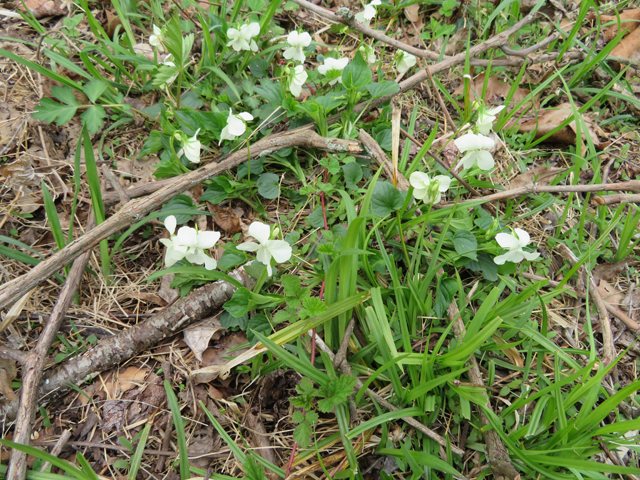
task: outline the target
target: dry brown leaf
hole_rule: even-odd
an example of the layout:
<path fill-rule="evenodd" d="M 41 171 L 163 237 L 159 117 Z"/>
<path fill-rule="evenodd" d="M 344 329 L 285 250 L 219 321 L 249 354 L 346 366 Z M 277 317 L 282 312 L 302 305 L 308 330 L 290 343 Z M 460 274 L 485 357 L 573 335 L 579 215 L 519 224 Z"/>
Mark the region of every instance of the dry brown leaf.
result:
<path fill-rule="evenodd" d="M 524 361 L 518 352 L 515 347 L 509 347 L 501 351 L 508 357 L 512 364 L 518 367 L 524 367 Z M 504 345 L 508 343 L 502 339 L 502 338 L 496 335 L 492 335 L 492 339 L 499 345 Z"/>
<path fill-rule="evenodd" d="M 142 55 L 149 61 L 154 61 L 154 50 L 152 46 L 148 44 L 144 43 L 139 43 L 134 46 L 134 53 Z M 110 36 L 114 36 L 111 33 Z"/>
<path fill-rule="evenodd" d="M 142 368 L 134 366 L 131 366 L 122 372 L 118 372 L 117 375 L 110 380 L 105 382 L 104 385 L 109 398 L 113 399 L 139 385 L 143 382 L 150 371 L 148 368 Z"/>
<path fill-rule="evenodd" d="M 535 182 L 538 185 L 549 185 L 552 180 L 561 172 L 565 170 L 562 168 L 539 166 L 518 175 L 510 182 L 510 189 L 518 188 Z"/>
<path fill-rule="evenodd" d="M 640 29 L 636 29 L 624 38 L 620 42 L 611 52 L 611 56 L 617 57 L 628 58 L 633 58 L 635 53 L 639 49 L 640 45 Z"/>
<path fill-rule="evenodd" d="M 487 82 L 487 87 L 484 98 L 485 105 L 502 105 L 511 88 L 511 85 L 501 82 L 497 76 L 491 76 Z M 470 94 L 471 100 L 477 99 L 476 92 L 479 96 L 483 90 L 485 74 L 482 73 L 471 82 L 470 89 Z M 512 105 L 515 105 L 528 96 L 531 92 L 529 90 L 518 87 L 515 92 L 511 100 Z M 464 93 L 464 82 L 461 83 L 452 94 L 459 95 Z M 537 111 L 539 108 L 539 101 L 535 98 L 534 105 Z M 526 109 L 530 108 L 530 105 L 525 107 Z"/>
<path fill-rule="evenodd" d="M 215 348 L 210 348 L 204 351 L 202 355 L 204 367 L 191 373 L 196 384 L 207 383 L 218 377 L 227 378 L 231 368 L 229 365 L 235 366 L 245 361 L 246 357 L 252 352 L 265 351 L 254 347 L 247 349 L 235 350 L 229 354 L 229 351 L 248 342 L 245 332 L 237 332 L 223 337 L 223 345 Z M 236 357 L 229 362 L 228 357 Z"/>
<path fill-rule="evenodd" d="M 48 16 L 58 16 L 67 14 L 62 7 L 62 1 L 46 0 L 26 0 L 25 4 L 36 19 Z M 21 3 L 18 8 L 24 11 L 24 7 Z"/>
<path fill-rule="evenodd" d="M 462 52 L 466 47 L 470 27 L 465 27 L 457 32 L 449 38 L 445 47 L 445 55 L 452 56 Z M 440 52 L 444 43 L 444 37 L 438 37 L 432 44 L 431 49 L 437 52 Z M 483 89 L 480 86 L 480 90 L 476 90 L 479 92 Z"/>
<path fill-rule="evenodd" d="M 628 259 L 625 259 L 619 262 L 598 264 L 593 270 L 592 275 L 597 285 L 601 280 L 605 280 L 609 282 L 613 281 L 628 265 Z"/>
<path fill-rule="evenodd" d="M 603 279 L 598 286 L 598 291 L 603 299 L 608 303 L 619 307 L 622 306 L 624 300 L 624 296 L 617 288 L 613 286 Z"/>
<path fill-rule="evenodd" d="M 184 332 L 184 337 L 185 341 L 196 357 L 201 362 L 203 362 L 202 354 L 209 346 L 210 340 L 215 336 L 214 340 L 217 340 L 225 330 L 221 325 L 219 319 L 215 317 L 210 317 L 188 328 Z"/>
<path fill-rule="evenodd" d="M 542 111 L 537 117 L 530 120 L 519 123 L 519 133 L 526 133 L 536 130 L 535 139 L 540 138 L 546 135 L 555 129 L 565 120 L 574 113 L 570 103 L 564 103 L 555 108 Z M 546 142 L 572 145 L 576 145 L 576 133 L 575 120 L 571 123 L 551 136 L 546 139 Z M 603 136 L 606 136 L 605 132 L 590 119 L 586 116 L 582 116 L 595 147 L 599 147 L 604 143 L 600 141 L 596 132 Z M 583 131 L 581 136 L 586 137 Z"/>
<path fill-rule="evenodd" d="M 620 13 L 621 26 L 623 30 L 627 30 L 627 35 L 634 31 L 640 24 L 640 9 L 631 9 Z M 604 39 L 607 43 L 617 36 L 618 32 L 618 20 L 616 16 L 605 15 L 601 15 L 600 20 L 602 24 L 610 22 L 615 22 L 615 24 L 607 27 L 604 33 Z"/>
<path fill-rule="evenodd" d="M 17 376 L 17 370 L 16 366 L 12 363 L 4 359 L 0 359 L 0 396 L 4 397 L 8 401 L 13 401 L 17 399 L 17 396 L 14 392 L 11 383 Z"/>
<path fill-rule="evenodd" d="M 213 219 L 216 225 L 227 233 L 232 234 L 238 233 L 242 230 L 241 226 L 240 217 L 235 213 L 231 207 L 221 207 L 218 205 L 210 205 L 209 209 L 213 214 Z"/>
<path fill-rule="evenodd" d="M 419 2 L 409 6 L 405 8 L 404 7 L 404 12 L 405 16 L 410 22 L 417 23 L 420 19 L 419 12 L 420 6 Z"/>
<path fill-rule="evenodd" d="M 162 276 L 160 287 L 158 291 L 158 295 L 169 304 L 179 297 L 179 293 L 178 289 L 171 288 L 171 283 L 174 277 L 173 273 Z"/>

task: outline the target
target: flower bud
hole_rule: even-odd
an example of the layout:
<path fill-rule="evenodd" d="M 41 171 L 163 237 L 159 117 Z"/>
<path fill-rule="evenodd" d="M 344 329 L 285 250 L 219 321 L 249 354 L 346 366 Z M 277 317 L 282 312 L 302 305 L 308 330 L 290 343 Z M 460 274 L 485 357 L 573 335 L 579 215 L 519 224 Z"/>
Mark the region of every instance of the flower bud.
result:
<path fill-rule="evenodd" d="M 500 223 L 499 219 L 494 219 L 491 225 L 487 231 L 485 235 L 486 239 L 492 238 L 501 230 Z"/>
<path fill-rule="evenodd" d="M 278 238 L 280 231 L 279 227 L 277 226 L 275 226 L 272 233 L 271 237 L 274 238 Z"/>
<path fill-rule="evenodd" d="M 433 179 L 430 184 L 428 190 L 428 197 L 431 203 L 435 203 L 439 196 L 440 191 L 439 193 L 440 182 L 439 180 Z"/>

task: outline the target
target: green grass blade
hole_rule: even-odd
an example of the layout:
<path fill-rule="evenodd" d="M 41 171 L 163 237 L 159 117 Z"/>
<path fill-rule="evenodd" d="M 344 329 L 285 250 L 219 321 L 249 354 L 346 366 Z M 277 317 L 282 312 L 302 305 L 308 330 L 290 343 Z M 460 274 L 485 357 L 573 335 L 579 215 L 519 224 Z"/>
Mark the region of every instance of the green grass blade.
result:
<path fill-rule="evenodd" d="M 134 454 L 131 458 L 130 463 L 130 469 L 126 480 L 135 480 L 141 465 L 142 459 L 146 445 L 147 441 L 151 428 L 151 423 L 147 423 L 141 433 L 139 441 Z"/>
<path fill-rule="evenodd" d="M 191 477 L 189 464 L 188 451 L 186 441 L 184 426 L 177 398 L 169 382 L 165 379 L 164 384 L 172 414 L 178 442 L 179 455 L 180 459 L 179 463 L 180 467 L 180 476 L 181 480 L 186 480 Z"/>

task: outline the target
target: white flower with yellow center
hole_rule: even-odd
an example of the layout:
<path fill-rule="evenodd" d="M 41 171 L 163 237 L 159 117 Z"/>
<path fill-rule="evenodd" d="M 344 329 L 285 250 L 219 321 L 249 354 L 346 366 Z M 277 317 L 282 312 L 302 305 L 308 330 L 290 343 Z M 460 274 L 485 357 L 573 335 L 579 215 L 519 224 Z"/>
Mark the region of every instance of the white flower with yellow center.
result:
<path fill-rule="evenodd" d="M 494 147 L 495 143 L 493 139 L 480 134 L 468 133 L 454 140 L 454 143 L 460 152 L 464 155 L 460 162 L 464 169 L 469 169 L 476 165 L 483 170 L 491 170 L 495 164 L 493 157 L 489 151 Z"/>
<path fill-rule="evenodd" d="M 237 246 L 238 250 L 252 252 L 256 252 L 256 259 L 267 266 L 267 272 L 270 277 L 274 273 L 271 264 L 272 257 L 276 263 L 283 263 L 289 260 L 292 255 L 292 248 L 286 241 L 278 240 L 270 240 L 271 231 L 269 226 L 260 222 L 253 222 L 249 227 L 248 234 L 257 240 L 259 243 L 251 242 L 246 242 Z"/>
<path fill-rule="evenodd" d="M 537 259 L 541 254 L 537 252 L 531 253 L 522 249 L 530 243 L 530 235 L 525 230 L 518 228 L 514 228 L 514 234 L 498 233 L 495 238 L 501 247 L 508 249 L 507 253 L 495 257 L 494 262 L 499 265 L 503 265 L 507 261 L 515 263 L 518 263 L 525 259 L 529 261 Z"/>

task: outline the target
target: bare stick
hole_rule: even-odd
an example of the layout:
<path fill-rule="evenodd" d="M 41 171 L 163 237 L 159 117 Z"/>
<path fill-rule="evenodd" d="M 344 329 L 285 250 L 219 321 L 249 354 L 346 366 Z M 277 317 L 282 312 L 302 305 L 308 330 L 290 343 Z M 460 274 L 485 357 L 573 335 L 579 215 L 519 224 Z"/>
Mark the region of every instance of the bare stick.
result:
<path fill-rule="evenodd" d="M 103 164 L 101 169 L 103 174 L 108 181 L 112 185 L 118 196 L 120 201 L 123 205 L 127 203 L 130 199 L 122 186 L 119 181 L 111 170 L 107 165 Z"/>
<path fill-rule="evenodd" d="M 616 191 L 640 191 L 640 180 L 630 180 L 632 181 L 610 184 L 570 185 L 541 185 L 531 184 L 485 196 L 459 202 L 458 205 L 463 205 L 467 203 L 474 203 L 479 201 L 486 202 L 497 201 L 529 194 L 544 193 L 563 193 L 578 192 L 582 193 L 589 192 Z M 434 208 L 441 208 L 452 205 L 452 202 L 444 202 L 434 206 Z"/>
<path fill-rule="evenodd" d="M 525 57 L 543 47 L 551 43 L 556 40 L 560 37 L 560 32 L 557 32 L 549 37 L 534 45 L 525 49 L 518 50 L 514 50 L 504 45 L 501 47 L 502 51 L 508 55 L 520 57 Z"/>
<path fill-rule="evenodd" d="M 394 172 L 391 166 L 392 162 L 376 141 L 365 131 L 365 130 L 360 129 L 358 137 L 366 149 L 370 151 L 375 161 L 382 167 L 385 174 L 389 180 L 393 180 L 394 176 Z M 396 185 L 399 190 L 407 191 L 409 189 L 410 185 L 409 181 L 398 171 L 396 179 L 397 184 Z"/>
<path fill-rule="evenodd" d="M 617 195 L 598 196 L 594 196 L 591 200 L 591 204 L 597 206 L 630 203 L 640 203 L 640 194 L 615 194 Z"/>
<path fill-rule="evenodd" d="M 186 297 L 181 298 L 158 314 L 138 324 L 111 337 L 102 340 L 82 355 L 77 356 L 59 367 L 49 374 L 38 392 L 39 398 L 49 396 L 41 402 L 46 403 L 70 390 L 69 384 L 80 384 L 89 378 L 133 357 L 198 320 L 213 313 L 232 297 L 237 287 L 223 281 L 218 281 L 206 285 L 196 290 Z M 0 402 L 0 418 L 12 419 L 16 417 L 18 402 Z M 250 287 L 253 281 L 241 267 L 228 274 L 233 278 L 245 286 Z"/>
<path fill-rule="evenodd" d="M 603 362 L 606 366 L 616 357 L 610 320 L 605 303 L 598 289 L 596 282 L 590 273 L 583 265 L 581 268 L 588 281 L 590 287 L 589 291 L 591 298 L 595 304 L 600 322 L 603 339 Z M 574 254 L 570 248 L 563 244 L 559 244 L 561 249 L 571 264 L 576 265 L 579 261 L 578 257 Z"/>
<path fill-rule="evenodd" d="M 59 456 L 62 450 L 66 445 L 68 441 L 71 436 L 71 430 L 64 430 L 61 434 L 58 440 L 55 444 L 53 448 L 50 452 L 52 456 L 57 457 Z M 40 472 L 44 472 L 48 469 L 51 464 L 47 460 L 40 469 Z"/>
<path fill-rule="evenodd" d="M 46 260 L 34 267 L 17 281 L 7 285 L 0 290 L 0 310 L 13 303 L 32 288 L 52 275 L 73 260 L 90 249 L 102 240 L 137 221 L 175 196 L 196 185 L 240 164 L 248 159 L 249 150 L 245 148 L 229 155 L 217 163 L 211 163 L 194 171 L 174 178 L 173 181 L 160 190 L 145 198 L 128 202 L 114 215 Z M 361 153 L 361 149 L 357 141 L 325 138 L 310 130 L 297 129 L 290 132 L 265 137 L 250 146 L 251 158 L 257 158 L 266 154 L 294 146 L 319 149 L 337 152 Z"/>
<path fill-rule="evenodd" d="M 16 418 L 13 441 L 20 444 L 29 445 L 31 434 L 31 428 L 34 420 L 36 397 L 45 362 L 48 357 L 48 352 L 65 317 L 66 313 L 84 273 L 91 252 L 87 251 L 76 259 L 73 264 L 51 314 L 39 338 L 35 348 L 29 353 L 26 363 L 23 368 L 23 374 L 19 408 Z M 14 449 L 11 454 L 7 475 L 7 480 L 21 480 L 25 478 L 27 454 Z M 90 224 L 94 223 L 93 211 L 89 220 Z"/>
<path fill-rule="evenodd" d="M 402 417 L 402 420 L 434 440 L 442 446 L 446 448 L 447 446 L 447 440 L 435 432 L 419 422 L 412 417 Z M 366 394 L 386 409 L 390 411 L 396 411 L 398 408 L 370 389 L 366 389 Z M 316 345 L 328 355 L 332 361 L 335 359 L 335 355 L 318 335 L 316 333 Z M 454 445 L 451 445 L 452 452 L 459 456 L 463 456 L 465 451 Z M 357 379 L 356 384 L 356 388 L 360 389 L 363 385 L 361 381 Z"/>
<path fill-rule="evenodd" d="M 486 442 L 487 458 L 495 478 L 506 478 L 512 480 L 521 478 L 511 463 L 509 454 L 501 440 L 494 430 L 489 429 L 482 432 Z M 450 304 L 448 310 L 448 315 L 453 324 L 454 334 L 459 343 L 464 338 L 465 330 L 464 323 L 462 319 L 455 298 Z M 471 383 L 478 385 L 484 386 L 484 381 L 474 354 L 472 354 L 469 360 L 470 368 L 468 372 Z M 479 410 L 480 419 L 484 428 L 489 427 L 490 423 L 483 410 Z M 492 410 L 489 399 L 487 399 L 486 409 Z"/>
<path fill-rule="evenodd" d="M 624 323 L 629 329 L 636 330 L 640 330 L 640 325 L 619 308 L 603 299 L 606 310 Z M 536 281 L 547 281 L 550 287 L 558 287 L 561 283 L 536 275 L 525 272 L 521 272 L 520 275 L 525 278 Z M 582 299 L 586 299 L 586 293 L 578 289 L 566 285 L 562 287 L 569 291 Z"/>

